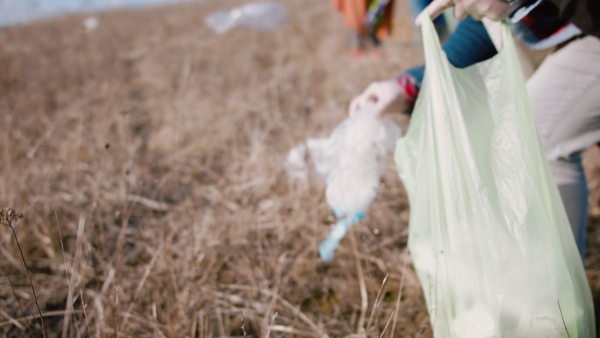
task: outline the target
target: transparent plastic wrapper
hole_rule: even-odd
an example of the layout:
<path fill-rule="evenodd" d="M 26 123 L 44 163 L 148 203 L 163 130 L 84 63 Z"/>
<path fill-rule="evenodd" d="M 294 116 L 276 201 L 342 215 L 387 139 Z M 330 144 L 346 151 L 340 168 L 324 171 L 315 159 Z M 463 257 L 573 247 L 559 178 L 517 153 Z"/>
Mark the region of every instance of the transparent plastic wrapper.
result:
<path fill-rule="evenodd" d="M 340 219 L 331 233 L 319 246 L 319 251 L 323 260 L 328 261 L 332 259 L 336 247 L 352 225 L 365 217 L 365 213 L 376 195 L 389 153 L 393 150 L 396 141 L 401 134 L 400 127 L 392 121 L 380 118 L 377 113 L 375 105 L 371 103 L 366 105 L 356 113 L 345 120 L 336 127 L 329 138 L 317 139 L 308 139 L 306 143 L 316 171 L 326 180 L 326 200 L 336 215 Z"/>
<path fill-rule="evenodd" d="M 271 30 L 281 25 L 289 23 L 285 8 L 279 4 L 271 2 L 254 2 L 225 11 L 220 11 L 209 14 L 205 19 L 205 23 L 214 31 L 219 34 L 224 33 L 236 26 L 243 26 L 263 31 Z"/>
<path fill-rule="evenodd" d="M 411 207 L 409 238 L 409 249 L 427 304 L 434 336 L 447 338 L 490 337 L 530 338 L 535 337 L 595 337 L 594 311 L 591 293 L 563 204 L 538 138 L 514 44 L 507 26 L 502 24 L 502 47 L 497 55 L 491 59 L 464 69 L 457 69 L 451 66 L 442 51 L 431 20 L 425 12 L 421 16 L 427 70 L 406 136 L 397 141 L 395 157 L 397 168 L 408 193 Z"/>

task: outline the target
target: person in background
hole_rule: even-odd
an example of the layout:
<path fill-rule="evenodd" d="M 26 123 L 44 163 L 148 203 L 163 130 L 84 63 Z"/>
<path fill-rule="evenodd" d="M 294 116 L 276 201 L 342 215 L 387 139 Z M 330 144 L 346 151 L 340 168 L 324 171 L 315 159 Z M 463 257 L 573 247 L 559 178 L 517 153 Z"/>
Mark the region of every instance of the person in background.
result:
<path fill-rule="evenodd" d="M 581 152 L 600 142 L 600 0 L 519 0 L 513 1 L 491 0 L 435 0 L 427 9 L 433 19 L 447 8 L 455 4 L 455 16 L 461 20 L 455 32 L 448 38 L 443 47 L 450 63 L 459 68 L 464 68 L 492 57 L 497 51 L 481 20 L 484 16 L 494 20 L 507 19 L 513 35 L 532 50 L 546 50 L 549 54 L 527 80 L 527 90 L 538 132 L 553 174 L 563 200 L 580 254 L 584 254 L 588 201 L 587 185 L 582 163 Z M 375 101 L 379 113 L 410 112 L 419 92 L 426 66 L 419 66 L 407 70 L 392 79 L 372 83 L 359 95 L 350 102 L 349 114 L 353 113 L 368 101 Z"/>
<path fill-rule="evenodd" d="M 349 56 L 354 57 L 362 57 L 370 50 L 372 55 L 381 59 L 379 48 L 381 44 L 381 40 L 389 36 L 392 30 L 392 21 L 394 0 L 331 0 L 331 7 L 342 14 L 345 27 L 348 29 L 349 45 Z"/>

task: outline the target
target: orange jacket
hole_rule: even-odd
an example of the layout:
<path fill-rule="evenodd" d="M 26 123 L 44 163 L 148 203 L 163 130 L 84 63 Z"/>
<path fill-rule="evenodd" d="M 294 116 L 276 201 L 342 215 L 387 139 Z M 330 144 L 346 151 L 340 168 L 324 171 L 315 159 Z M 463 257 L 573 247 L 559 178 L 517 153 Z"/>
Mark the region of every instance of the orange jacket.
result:
<path fill-rule="evenodd" d="M 344 25 L 349 29 L 355 31 L 361 34 L 365 34 L 366 32 L 365 17 L 369 0 L 331 0 L 331 7 L 335 10 L 339 11 L 343 15 Z M 391 0 L 385 10 L 383 21 L 377 32 L 377 37 L 382 39 L 390 35 L 392 27 L 393 0 Z"/>

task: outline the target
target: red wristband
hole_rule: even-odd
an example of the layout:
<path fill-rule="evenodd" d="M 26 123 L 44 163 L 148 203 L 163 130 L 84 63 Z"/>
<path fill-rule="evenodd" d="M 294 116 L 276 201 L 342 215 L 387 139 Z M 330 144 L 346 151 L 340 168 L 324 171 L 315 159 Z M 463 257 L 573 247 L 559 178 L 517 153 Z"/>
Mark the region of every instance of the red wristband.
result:
<path fill-rule="evenodd" d="M 400 74 L 396 79 L 397 84 L 403 89 L 411 110 L 416 100 L 419 91 L 415 84 L 416 81 L 410 76 L 406 74 Z"/>

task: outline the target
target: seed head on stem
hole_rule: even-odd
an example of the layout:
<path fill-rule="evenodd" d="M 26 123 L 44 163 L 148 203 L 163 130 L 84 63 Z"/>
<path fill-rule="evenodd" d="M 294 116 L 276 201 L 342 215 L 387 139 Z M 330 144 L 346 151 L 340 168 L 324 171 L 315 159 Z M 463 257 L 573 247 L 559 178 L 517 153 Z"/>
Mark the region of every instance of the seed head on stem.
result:
<path fill-rule="evenodd" d="M 40 318 L 42 330 L 43 337 L 45 338 L 46 336 L 44 325 L 43 316 L 39 304 L 33 283 L 29 270 L 25 260 L 24 255 L 17 236 L 15 229 L 16 224 L 19 219 L 23 218 L 23 214 L 18 212 L 12 208 L 4 207 L 6 208 L 0 208 L 0 224 L 6 225 L 10 227 L 12 231 L 20 253 L 24 267 L 29 278 L 30 283 L 35 302 Z"/>

